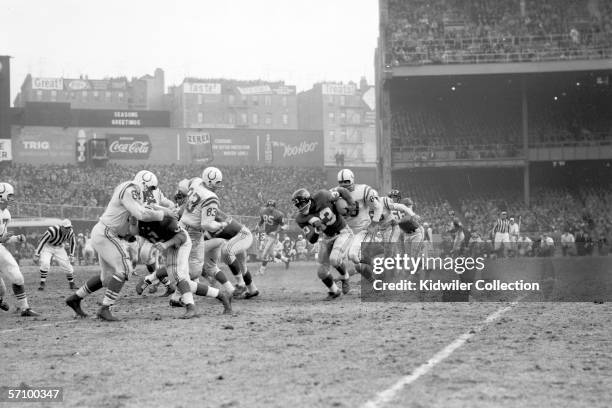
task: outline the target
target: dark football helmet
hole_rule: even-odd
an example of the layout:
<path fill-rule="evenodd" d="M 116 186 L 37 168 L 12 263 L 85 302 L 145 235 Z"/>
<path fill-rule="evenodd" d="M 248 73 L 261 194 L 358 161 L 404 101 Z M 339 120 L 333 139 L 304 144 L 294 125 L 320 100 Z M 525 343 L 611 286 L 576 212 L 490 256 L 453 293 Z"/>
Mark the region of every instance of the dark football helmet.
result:
<path fill-rule="evenodd" d="M 294 192 L 292 196 L 292 202 L 301 214 L 307 214 L 309 210 L 311 203 L 311 196 L 307 189 L 301 188 Z"/>
<path fill-rule="evenodd" d="M 268 200 L 266 203 L 266 207 L 274 207 L 275 209 L 276 205 L 276 201 L 274 200 Z"/>
<path fill-rule="evenodd" d="M 387 195 L 389 198 L 393 199 L 395 203 L 399 203 L 402 197 L 400 191 L 396 189 L 392 189 Z"/>

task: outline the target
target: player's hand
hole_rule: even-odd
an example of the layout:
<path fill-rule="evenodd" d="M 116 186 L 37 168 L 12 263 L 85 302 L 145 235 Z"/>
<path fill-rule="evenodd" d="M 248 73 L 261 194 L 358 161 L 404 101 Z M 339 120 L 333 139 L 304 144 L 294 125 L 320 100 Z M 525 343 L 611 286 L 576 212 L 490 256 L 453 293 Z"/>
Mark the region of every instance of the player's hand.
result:
<path fill-rule="evenodd" d="M 158 243 L 153 244 L 153 247 L 157 249 L 158 251 L 162 252 L 166 250 L 167 248 L 167 247 L 164 243 L 160 242 L 156 242 Z"/>

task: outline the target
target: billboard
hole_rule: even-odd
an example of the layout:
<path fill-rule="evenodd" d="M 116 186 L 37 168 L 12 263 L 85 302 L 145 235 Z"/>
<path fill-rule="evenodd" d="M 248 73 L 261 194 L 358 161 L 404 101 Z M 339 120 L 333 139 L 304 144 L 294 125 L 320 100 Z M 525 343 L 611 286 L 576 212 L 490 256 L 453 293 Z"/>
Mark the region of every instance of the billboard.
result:
<path fill-rule="evenodd" d="M 12 126 L 12 156 L 14 161 L 35 164 L 47 163 L 54 164 L 74 164 L 81 163 L 85 154 L 86 142 L 96 139 L 104 140 L 109 161 L 129 165 L 142 165 L 147 163 L 164 164 L 173 164 L 208 163 L 231 166 L 246 165 L 270 165 L 288 167 L 323 167 L 323 140 L 321 131 L 229 129 L 121 128 L 68 127 Z"/>
<path fill-rule="evenodd" d="M 136 127 L 140 128 L 149 127 L 170 127 L 170 111 L 149 111 L 127 110 L 115 110 L 109 109 L 105 110 L 81 109 L 71 109 L 72 121 L 72 126 L 79 127 Z"/>
<path fill-rule="evenodd" d="M 10 139 L 0 139 L 0 161 L 11 161 L 12 159 L 12 140 Z"/>

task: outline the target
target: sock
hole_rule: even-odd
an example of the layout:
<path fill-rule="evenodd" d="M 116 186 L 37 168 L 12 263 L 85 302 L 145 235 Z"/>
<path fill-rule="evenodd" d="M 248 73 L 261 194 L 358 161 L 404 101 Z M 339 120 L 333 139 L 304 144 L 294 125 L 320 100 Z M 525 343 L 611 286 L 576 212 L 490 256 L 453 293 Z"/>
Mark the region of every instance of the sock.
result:
<path fill-rule="evenodd" d="M 264 269 L 265 269 L 268 263 L 268 261 L 262 261 L 261 267 Z"/>
<path fill-rule="evenodd" d="M 339 290 L 332 277 L 330 276 L 329 276 L 324 279 L 322 279 L 322 281 L 329 290 L 329 292 L 336 292 Z"/>
<path fill-rule="evenodd" d="M 228 292 L 233 293 L 235 289 L 231 282 L 229 282 L 227 278 L 223 272 L 219 271 L 215 273 L 215 278 L 219 283 L 223 284 L 222 285 Z"/>
<path fill-rule="evenodd" d="M 194 305 L 194 300 L 193 295 L 190 291 L 188 292 L 183 294 L 181 298 L 184 304 L 187 305 Z"/>
<path fill-rule="evenodd" d="M 74 277 L 73 273 L 67 273 L 66 275 L 67 281 L 71 283 L 74 282 Z"/>
<path fill-rule="evenodd" d="M 24 285 L 20 285 L 12 284 L 13 293 L 14 293 L 17 299 L 17 303 L 19 308 L 23 310 L 25 310 L 29 309 L 29 307 L 25 291 Z"/>
<path fill-rule="evenodd" d="M 232 262 L 233 263 L 228 264 L 228 266 L 233 275 L 236 276 L 240 275 L 240 263 L 237 259 Z"/>
<path fill-rule="evenodd" d="M 369 264 L 361 263 L 355 266 L 356 271 L 360 274 L 369 282 L 373 282 L 374 279 L 372 273 L 372 268 Z"/>
<path fill-rule="evenodd" d="M 236 281 L 236 285 L 239 286 L 245 286 L 245 283 L 244 278 L 242 274 L 239 274 L 235 276 Z"/>
<path fill-rule="evenodd" d="M 177 283 L 177 291 L 181 293 L 181 298 L 180 298 L 183 302 L 185 304 L 194 304 L 193 294 L 192 294 L 190 286 L 188 281 L 184 280 L 182 280 Z"/>
<path fill-rule="evenodd" d="M 244 281 L 247 287 L 249 293 L 253 293 L 257 291 L 257 289 L 255 285 L 252 280 L 252 276 L 248 268 L 244 275 Z"/>
<path fill-rule="evenodd" d="M 182 294 L 177 290 L 171 295 L 170 300 L 175 301 L 177 302 L 181 300 L 181 298 Z"/>
<path fill-rule="evenodd" d="M 340 265 L 335 267 L 335 269 L 339 272 L 341 281 L 342 280 L 346 280 L 349 279 L 349 275 L 346 270 L 343 264 Z"/>
<path fill-rule="evenodd" d="M 84 298 L 88 295 L 102 288 L 102 284 L 100 276 L 96 276 L 91 278 L 82 286 L 74 293 L 80 298 Z"/>
<path fill-rule="evenodd" d="M 154 272 L 150 274 L 146 276 L 145 276 L 144 280 L 147 285 L 153 285 L 159 283 L 160 281 L 157 276 L 155 272 Z"/>
<path fill-rule="evenodd" d="M 160 267 L 155 273 L 155 277 L 160 281 L 164 280 L 162 279 L 169 276 L 168 275 L 166 267 Z"/>
<path fill-rule="evenodd" d="M 196 294 L 200 296 L 212 297 L 214 298 L 218 297 L 219 293 L 219 290 L 201 283 L 198 283 L 196 291 Z"/>
<path fill-rule="evenodd" d="M 48 273 L 48 271 L 43 271 L 41 268 L 40 273 L 40 281 L 42 282 L 46 282 L 47 277 Z"/>
<path fill-rule="evenodd" d="M 123 278 L 116 275 L 113 275 L 109 281 L 104 297 L 102 302 L 103 306 L 112 306 L 115 302 L 124 284 Z"/>
<path fill-rule="evenodd" d="M 156 265 L 154 264 L 149 264 L 151 265 L 146 265 L 146 268 L 149 273 L 153 273 L 156 269 Z"/>

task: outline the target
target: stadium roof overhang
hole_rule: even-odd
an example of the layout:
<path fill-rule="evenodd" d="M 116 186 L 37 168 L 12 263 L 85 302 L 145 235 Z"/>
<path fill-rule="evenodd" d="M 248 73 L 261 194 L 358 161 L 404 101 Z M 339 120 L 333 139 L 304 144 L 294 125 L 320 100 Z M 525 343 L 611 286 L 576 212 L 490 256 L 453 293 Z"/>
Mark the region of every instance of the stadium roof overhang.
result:
<path fill-rule="evenodd" d="M 557 61 L 522 63 L 496 63 L 474 64 L 455 64 L 433 65 L 411 66 L 401 66 L 386 68 L 385 73 L 393 78 L 422 77 L 429 76 L 440 76 L 508 74 L 528 74 L 532 73 L 561 72 L 612 70 L 612 59 L 602 59 L 598 60 L 585 60 Z"/>

